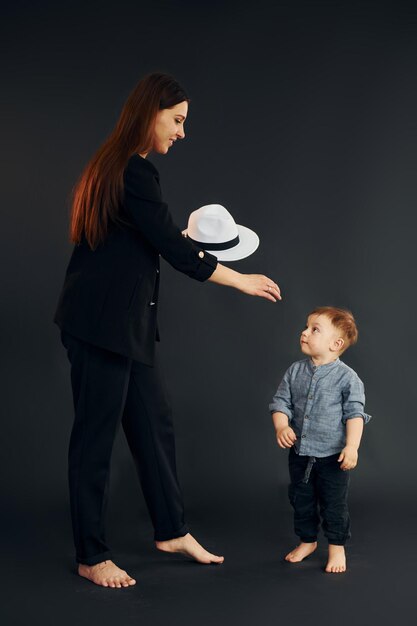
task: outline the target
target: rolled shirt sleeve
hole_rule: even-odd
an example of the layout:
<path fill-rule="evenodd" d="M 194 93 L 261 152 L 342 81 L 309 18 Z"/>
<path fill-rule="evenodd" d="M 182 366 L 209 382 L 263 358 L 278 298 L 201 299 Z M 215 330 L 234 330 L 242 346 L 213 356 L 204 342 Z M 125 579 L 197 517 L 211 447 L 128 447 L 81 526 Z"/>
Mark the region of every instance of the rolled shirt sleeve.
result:
<path fill-rule="evenodd" d="M 143 163 L 144 158 L 137 156 L 131 158 L 124 174 L 124 195 L 123 206 L 133 224 L 170 265 L 194 279 L 201 281 L 207 280 L 217 267 L 217 257 L 194 246 L 187 238 L 183 237 L 181 231 L 174 223 L 166 203 L 162 201 L 157 171 L 151 163 Z"/>
<path fill-rule="evenodd" d="M 345 424 L 347 420 L 357 417 L 362 417 L 366 425 L 372 416 L 364 412 L 365 398 L 364 386 L 359 377 L 356 374 L 350 378 L 347 384 L 342 391 L 342 409 L 343 411 L 342 420 Z"/>
<path fill-rule="evenodd" d="M 284 375 L 273 398 L 269 406 L 270 413 L 281 412 L 288 416 L 289 421 L 291 421 L 293 417 L 293 413 L 294 409 L 292 401 L 291 384 L 291 368 L 289 368 Z"/>

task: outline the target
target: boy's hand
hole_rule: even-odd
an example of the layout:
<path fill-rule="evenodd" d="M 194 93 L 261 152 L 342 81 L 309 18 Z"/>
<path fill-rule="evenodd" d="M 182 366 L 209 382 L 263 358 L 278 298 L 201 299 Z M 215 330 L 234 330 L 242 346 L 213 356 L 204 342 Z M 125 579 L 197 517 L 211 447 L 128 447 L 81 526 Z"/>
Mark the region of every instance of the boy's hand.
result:
<path fill-rule="evenodd" d="M 277 431 L 276 436 L 278 444 L 281 448 L 289 448 L 293 446 L 297 438 L 293 429 L 289 426 L 285 426 L 285 427 Z"/>
<path fill-rule="evenodd" d="M 347 445 L 341 452 L 337 462 L 341 462 L 340 469 L 344 470 L 344 471 L 352 469 L 356 467 L 358 459 L 358 453 L 357 449 L 353 446 Z"/>

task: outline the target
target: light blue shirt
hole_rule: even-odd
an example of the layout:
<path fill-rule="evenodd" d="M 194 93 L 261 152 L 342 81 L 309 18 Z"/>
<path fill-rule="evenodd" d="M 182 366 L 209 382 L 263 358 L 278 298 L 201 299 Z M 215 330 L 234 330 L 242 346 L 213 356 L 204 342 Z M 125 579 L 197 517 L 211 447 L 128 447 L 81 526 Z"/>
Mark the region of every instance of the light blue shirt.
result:
<path fill-rule="evenodd" d="M 323 457 L 338 453 L 342 450 L 346 442 L 346 420 L 361 416 L 366 424 L 372 417 L 364 412 L 365 399 L 364 386 L 356 372 L 339 359 L 325 365 L 315 366 L 310 358 L 293 363 L 287 370 L 269 406 L 271 413 L 282 412 L 288 416 L 290 425 L 297 437 L 294 447 L 298 455 L 307 456 Z"/>

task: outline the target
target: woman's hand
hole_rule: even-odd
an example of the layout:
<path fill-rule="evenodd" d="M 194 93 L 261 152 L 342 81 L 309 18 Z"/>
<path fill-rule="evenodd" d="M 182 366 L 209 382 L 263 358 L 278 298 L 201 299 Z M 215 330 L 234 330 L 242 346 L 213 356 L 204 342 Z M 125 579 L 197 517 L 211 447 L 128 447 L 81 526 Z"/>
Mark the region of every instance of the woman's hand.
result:
<path fill-rule="evenodd" d="M 237 288 L 245 294 L 262 297 L 274 302 L 282 299 L 279 287 L 274 281 L 263 275 L 253 274 L 240 274 Z"/>
<path fill-rule="evenodd" d="M 263 275 L 253 274 L 242 274 L 225 266 L 218 263 L 216 269 L 208 280 L 215 283 L 236 288 L 240 291 L 249 295 L 262 297 L 273 302 L 282 299 L 279 287 L 274 281 Z"/>

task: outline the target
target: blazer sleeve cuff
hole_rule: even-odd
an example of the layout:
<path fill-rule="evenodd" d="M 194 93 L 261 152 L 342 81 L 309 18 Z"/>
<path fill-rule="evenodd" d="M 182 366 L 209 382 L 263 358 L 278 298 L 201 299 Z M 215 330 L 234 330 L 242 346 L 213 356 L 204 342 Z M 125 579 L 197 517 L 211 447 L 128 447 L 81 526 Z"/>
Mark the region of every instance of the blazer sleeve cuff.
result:
<path fill-rule="evenodd" d="M 200 262 L 196 269 L 195 273 L 194 278 L 202 282 L 206 281 L 213 273 L 216 268 L 218 263 L 217 258 L 213 255 L 203 250 L 201 250 L 196 254 L 200 260 Z"/>

